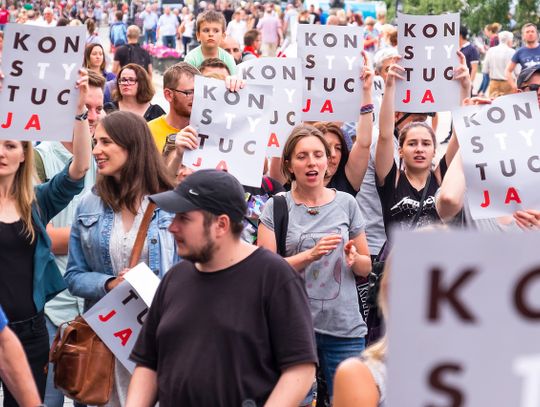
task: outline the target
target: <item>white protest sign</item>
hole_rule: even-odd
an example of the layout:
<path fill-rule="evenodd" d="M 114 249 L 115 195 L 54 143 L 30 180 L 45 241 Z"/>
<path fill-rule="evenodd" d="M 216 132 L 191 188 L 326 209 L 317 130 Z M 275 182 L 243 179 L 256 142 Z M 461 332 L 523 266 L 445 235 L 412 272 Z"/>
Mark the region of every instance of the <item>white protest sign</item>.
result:
<path fill-rule="evenodd" d="M 360 78 L 364 61 L 361 52 L 363 48 L 363 28 L 348 26 L 336 26 L 301 24 L 298 28 L 298 55 L 301 59 L 304 79 L 304 99 L 302 120 L 307 121 L 357 121 L 362 103 L 362 85 Z"/>
<path fill-rule="evenodd" d="M 129 358 L 142 327 L 146 315 L 151 304 L 151 300 L 160 281 L 145 264 L 140 264 L 124 275 L 126 280 L 112 290 L 82 316 L 105 344 L 128 371 L 133 372 L 135 365 Z M 128 282 L 133 281 L 138 290 Z"/>
<path fill-rule="evenodd" d="M 2 57 L 2 70 L 5 77 L 0 95 L 0 139 L 11 139 L 35 141 L 50 140 L 71 141 L 78 93 L 75 87 L 78 76 L 78 71 L 82 64 L 86 35 L 86 27 L 43 27 L 21 24 L 7 24 L 4 34 L 4 49 Z"/>
<path fill-rule="evenodd" d="M 389 284 L 390 302 L 388 328 L 389 340 L 387 398 L 387 406 L 423 407 L 428 406 L 489 406 L 536 407 L 540 405 L 540 349 L 537 342 L 540 335 L 540 233 L 493 234 L 449 231 L 409 232 L 396 231 Z"/>
<path fill-rule="evenodd" d="M 403 112 L 432 112 L 452 110 L 460 105 L 460 89 L 458 81 L 453 80 L 453 68 L 460 63 L 456 53 L 459 49 L 459 13 L 450 13 L 442 15 L 428 15 L 424 16 L 400 14 L 398 16 L 398 44 L 399 54 L 403 56 L 399 64 L 405 68 L 405 81 L 397 80 L 396 85 L 395 110 Z"/>
<path fill-rule="evenodd" d="M 378 127 L 380 110 L 384 93 L 385 86 L 384 79 L 380 76 L 377 75 L 373 77 L 372 94 L 374 109 L 374 122 Z"/>
<path fill-rule="evenodd" d="M 538 187 L 540 180 L 540 111 L 538 107 L 536 92 L 527 92 L 496 98 L 490 105 L 463 107 L 453 112 L 453 122 L 459 141 L 467 187 L 467 195 L 472 217 L 476 219 L 492 218 L 510 214 L 520 209 L 540 209 L 540 191 Z"/>
<path fill-rule="evenodd" d="M 247 84 L 244 88 L 236 92 L 230 92 L 225 86 L 225 81 L 210 78 L 206 78 L 199 75 L 195 77 L 195 92 L 190 121 L 190 125 L 198 131 L 199 147 L 195 150 L 185 152 L 183 158 L 184 165 L 194 169 L 203 169 L 212 168 L 220 170 L 226 170 L 237 178 L 242 185 L 260 187 L 263 173 L 263 168 L 269 131 L 269 124 L 272 111 L 272 87 L 268 85 Z"/>
<path fill-rule="evenodd" d="M 273 112 L 271 117 L 266 154 L 272 157 L 281 157 L 283 147 L 293 128 L 301 122 L 303 86 L 300 60 L 296 58 L 257 58 L 242 63 L 237 66 L 238 75 L 250 84 L 264 84 L 273 86 Z"/>

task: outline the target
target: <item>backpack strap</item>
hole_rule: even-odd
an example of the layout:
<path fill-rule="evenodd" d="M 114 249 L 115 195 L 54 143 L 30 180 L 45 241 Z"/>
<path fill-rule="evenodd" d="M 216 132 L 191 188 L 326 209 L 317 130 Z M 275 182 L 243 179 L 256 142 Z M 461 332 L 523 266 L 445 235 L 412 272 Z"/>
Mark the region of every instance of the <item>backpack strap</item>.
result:
<path fill-rule="evenodd" d="M 284 257 L 286 256 L 286 240 L 288 225 L 289 216 L 287 202 L 285 196 L 281 195 L 276 195 L 271 198 L 274 200 L 273 213 L 274 230 L 276 241 L 276 245 L 277 253 Z"/>

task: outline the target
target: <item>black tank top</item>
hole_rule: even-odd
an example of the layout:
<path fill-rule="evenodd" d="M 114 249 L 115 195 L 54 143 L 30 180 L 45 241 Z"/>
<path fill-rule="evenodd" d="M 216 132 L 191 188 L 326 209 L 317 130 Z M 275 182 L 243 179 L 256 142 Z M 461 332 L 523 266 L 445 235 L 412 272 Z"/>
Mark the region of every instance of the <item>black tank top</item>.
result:
<path fill-rule="evenodd" d="M 13 223 L 6 223 L 0 222 L 0 302 L 10 322 L 25 320 L 34 316 L 37 313 L 33 299 L 33 292 L 34 256 L 37 238 L 31 243 L 30 237 L 26 235 L 23 221 L 20 220 Z"/>

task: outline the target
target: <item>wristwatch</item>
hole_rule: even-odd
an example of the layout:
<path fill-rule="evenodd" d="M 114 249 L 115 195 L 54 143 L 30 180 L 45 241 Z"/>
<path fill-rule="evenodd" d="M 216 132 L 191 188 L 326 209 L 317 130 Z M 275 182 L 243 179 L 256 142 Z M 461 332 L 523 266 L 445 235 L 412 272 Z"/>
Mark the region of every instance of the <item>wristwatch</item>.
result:
<path fill-rule="evenodd" d="M 88 110 L 85 110 L 82 114 L 76 115 L 75 116 L 75 120 L 82 121 L 83 121 L 87 120 L 88 114 Z"/>

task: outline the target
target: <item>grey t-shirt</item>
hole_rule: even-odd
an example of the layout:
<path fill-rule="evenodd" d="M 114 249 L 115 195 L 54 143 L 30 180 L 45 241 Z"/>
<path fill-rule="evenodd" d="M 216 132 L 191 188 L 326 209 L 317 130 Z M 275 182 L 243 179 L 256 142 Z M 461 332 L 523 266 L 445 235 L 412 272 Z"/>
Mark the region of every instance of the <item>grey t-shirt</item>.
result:
<path fill-rule="evenodd" d="M 374 128 L 370 150 L 370 155 L 368 165 L 360 190 L 356 196 L 363 218 L 366 219 L 366 237 L 371 255 L 377 255 L 386 240 L 386 236 L 383 219 L 382 208 L 376 185 L 375 164 L 375 154 L 378 137 L 379 128 Z M 397 152 L 399 146 L 396 138 L 394 136 L 394 158 L 397 164 L 399 157 Z"/>
<path fill-rule="evenodd" d="M 304 279 L 316 332 L 341 337 L 353 338 L 366 336 L 367 329 L 360 313 L 354 275 L 346 263 L 344 253 L 344 246 L 350 239 L 354 238 L 364 231 L 365 224 L 356 201 L 351 195 L 337 190 L 335 198 L 331 202 L 318 208 L 319 213 L 315 215 L 308 214 L 308 207 L 303 204 L 295 204 L 290 191 L 285 194 L 289 211 L 289 220 L 286 241 L 286 256 L 292 256 L 314 247 L 320 238 L 329 234 L 336 233 L 342 235 L 342 240 L 337 249 L 317 261 L 312 263 L 300 272 Z M 271 198 L 267 203 L 260 218 L 261 222 L 270 229 L 274 231 L 273 216 L 273 202 Z"/>

